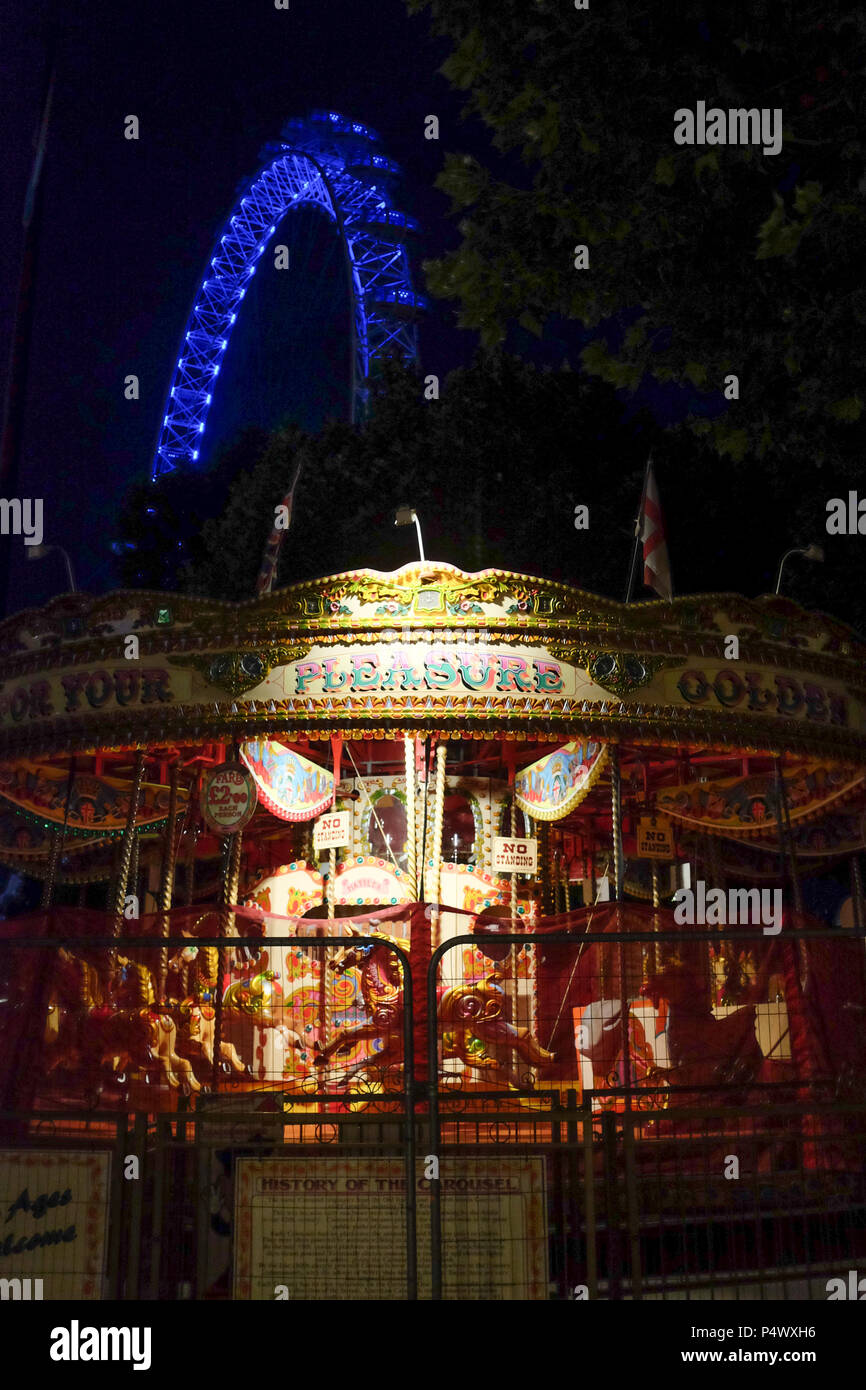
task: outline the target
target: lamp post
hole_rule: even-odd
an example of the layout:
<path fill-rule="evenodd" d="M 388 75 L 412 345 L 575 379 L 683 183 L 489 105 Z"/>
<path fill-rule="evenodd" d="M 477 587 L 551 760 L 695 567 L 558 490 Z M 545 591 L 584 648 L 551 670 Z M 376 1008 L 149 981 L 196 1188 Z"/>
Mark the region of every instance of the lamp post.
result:
<path fill-rule="evenodd" d="M 36 546 L 27 547 L 27 556 L 29 560 L 36 560 L 45 558 L 50 553 L 57 550 L 63 557 L 67 572 L 69 592 L 78 593 L 70 558 L 66 550 L 62 546 L 50 544 L 41 544 Z"/>
<path fill-rule="evenodd" d="M 824 552 L 821 546 L 813 543 L 804 548 L 792 548 L 785 553 L 780 561 L 774 594 L 779 594 L 784 566 L 787 560 L 793 555 L 798 554 L 811 561 L 818 562 L 824 562 Z"/>
<path fill-rule="evenodd" d="M 414 508 L 407 506 L 403 506 L 397 509 L 395 517 L 395 526 L 411 525 L 414 522 L 416 529 L 419 547 L 420 558 L 423 564 L 426 562 L 424 553 L 423 542 L 419 518 Z"/>

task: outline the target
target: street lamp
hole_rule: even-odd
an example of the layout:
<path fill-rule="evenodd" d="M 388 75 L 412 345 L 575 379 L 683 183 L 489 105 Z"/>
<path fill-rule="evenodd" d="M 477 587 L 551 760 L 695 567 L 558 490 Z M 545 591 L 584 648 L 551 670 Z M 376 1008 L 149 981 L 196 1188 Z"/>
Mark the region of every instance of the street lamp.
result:
<path fill-rule="evenodd" d="M 62 555 L 66 566 L 69 590 L 73 594 L 78 592 L 70 558 L 66 550 L 59 545 L 41 544 L 27 548 L 27 557 L 31 560 L 44 559 L 51 551 L 57 551 Z"/>
<path fill-rule="evenodd" d="M 397 509 L 395 517 L 395 526 L 411 525 L 414 522 L 416 528 L 418 540 L 420 556 L 421 561 L 425 563 L 425 557 L 420 522 L 416 512 L 414 508 L 407 506 L 403 506 Z"/>
<path fill-rule="evenodd" d="M 824 552 L 821 546 L 813 543 L 804 548 L 792 548 L 784 554 L 780 562 L 775 590 L 775 594 L 779 595 L 784 565 L 790 556 L 798 554 L 811 561 L 818 562 L 824 562 Z"/>

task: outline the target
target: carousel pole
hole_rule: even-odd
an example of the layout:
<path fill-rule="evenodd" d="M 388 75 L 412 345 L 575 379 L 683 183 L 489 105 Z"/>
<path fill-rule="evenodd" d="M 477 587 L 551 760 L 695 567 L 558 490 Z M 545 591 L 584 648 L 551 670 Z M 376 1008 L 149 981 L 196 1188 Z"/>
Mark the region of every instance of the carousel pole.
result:
<path fill-rule="evenodd" d="M 784 784 L 782 759 L 777 756 L 774 761 L 775 765 L 780 854 L 783 877 L 785 873 L 786 853 L 790 869 L 792 892 L 795 912 L 802 917 L 803 907 L 786 792 Z M 799 962 L 799 982 L 801 991 L 805 991 L 809 982 L 809 958 L 805 943 L 800 939 L 797 943 L 797 958 Z"/>
<path fill-rule="evenodd" d="M 512 930 L 516 929 L 518 915 L 517 910 L 518 895 L 517 888 L 517 873 L 511 873 L 510 900 Z M 513 839 L 517 838 L 517 809 L 513 783 L 512 783 L 510 807 L 510 832 Z M 513 943 L 512 948 L 512 957 L 514 957 L 516 948 Z"/>
<path fill-rule="evenodd" d="M 320 1045 L 325 1049 L 331 1040 L 332 1024 L 332 1004 L 329 965 L 331 954 L 329 947 L 325 946 L 319 954 L 320 967 L 319 1012 Z M 329 922 L 335 920 L 336 874 L 337 860 L 336 849 L 332 847 L 329 851 L 329 864 L 326 896 L 327 918 Z M 330 936 L 330 929 L 320 928 L 321 936 Z"/>
<path fill-rule="evenodd" d="M 407 872 L 413 901 L 417 900 L 418 887 L 417 878 L 415 767 L 414 739 L 408 736 L 404 740 L 405 767 L 406 817 L 406 838 Z"/>
<path fill-rule="evenodd" d="M 445 744 L 440 739 L 436 749 L 436 775 L 434 809 L 433 844 L 433 870 L 434 900 L 437 906 L 433 923 L 433 942 L 434 948 L 441 944 L 439 938 L 439 917 L 438 906 L 441 895 L 441 879 L 442 845 L 444 814 L 444 798 L 446 774 L 446 760 L 447 750 Z"/>
<path fill-rule="evenodd" d="M 62 826 L 55 826 L 52 831 L 47 868 L 41 898 L 41 908 L 46 911 L 52 904 L 58 866 L 67 827 L 76 766 L 76 760 L 73 756 L 70 761 L 64 809 L 64 817 Z"/>
<path fill-rule="evenodd" d="M 195 874 L 195 863 L 197 842 L 200 831 L 199 825 L 190 823 L 187 828 L 189 836 L 189 844 L 186 861 L 186 870 L 184 886 L 185 905 L 190 908 L 193 902 Z M 185 999 L 189 991 L 190 965 L 186 962 L 182 962 L 180 972 L 180 981 L 181 997 Z M 199 778 L 197 777 L 190 791 L 188 805 L 192 807 L 198 805 L 199 793 Z"/>
<path fill-rule="evenodd" d="M 660 921 L 659 917 L 660 899 L 659 862 L 653 858 L 651 862 L 652 888 L 653 921 L 653 933 L 657 937 L 660 930 Z M 655 940 L 652 947 L 653 970 L 657 973 L 660 969 L 660 950 L 658 940 Z"/>
<path fill-rule="evenodd" d="M 618 745 L 610 744 L 608 751 L 608 759 L 610 771 L 611 788 L 612 843 L 614 863 L 614 901 L 621 902 L 623 886 L 623 853 L 621 807 L 621 780 Z"/>
<path fill-rule="evenodd" d="M 853 923 L 855 931 L 863 933 L 864 925 L 864 909 L 863 886 L 859 855 L 855 853 L 850 858 L 850 871 Z"/>
<path fill-rule="evenodd" d="M 803 914 L 803 905 L 789 807 L 783 773 L 782 759 L 777 756 L 775 762 L 779 816 L 780 844 L 784 864 L 786 847 L 791 879 L 792 894 L 795 909 L 798 914 Z"/>
<path fill-rule="evenodd" d="M 43 910 L 51 908 L 63 837 L 63 832 L 60 826 L 55 825 L 52 830 L 46 874 L 42 887 L 41 906 Z"/>
<path fill-rule="evenodd" d="M 550 915 L 554 909 L 553 901 L 552 858 L 550 846 L 550 826 L 548 822 L 535 822 L 533 826 L 534 833 L 538 839 L 539 863 L 541 878 L 542 902 L 542 911 L 545 916 Z"/>
<path fill-rule="evenodd" d="M 610 744 L 608 752 L 611 781 L 611 803 L 612 837 L 614 864 L 614 900 L 619 905 L 622 900 L 624 875 L 622 832 L 621 776 L 618 745 Z M 623 1068 L 623 1080 L 627 1093 L 630 1087 L 628 994 L 626 974 L 626 957 L 624 943 L 620 940 L 618 947 L 620 986 L 621 1034 Z M 622 932 L 622 921 L 617 913 L 618 930 Z"/>
<path fill-rule="evenodd" d="M 138 892 L 140 873 L 140 836 L 136 833 L 133 838 L 132 851 L 127 886 L 127 897 L 130 893 L 138 897 Z M 140 902 L 139 904 L 139 915 L 140 913 Z"/>
<path fill-rule="evenodd" d="M 850 869 L 853 922 L 855 930 L 862 931 L 864 926 L 864 915 L 863 884 L 859 857 L 856 853 L 851 856 Z"/>
<path fill-rule="evenodd" d="M 424 764 L 425 762 L 424 781 L 423 816 L 421 823 L 418 859 L 420 866 L 421 900 L 426 902 L 428 889 L 427 880 L 427 830 L 429 806 L 430 772 L 430 767 L 432 744 L 430 737 L 425 737 Z"/>
<path fill-rule="evenodd" d="M 145 757 L 144 748 L 139 748 L 136 753 L 130 798 L 125 829 L 121 842 L 120 863 L 115 892 L 112 935 L 116 938 L 121 935 L 127 886 L 135 836 L 135 827 L 144 775 Z"/>
<path fill-rule="evenodd" d="M 223 909 L 218 915 L 218 934 L 221 940 L 229 933 L 232 920 L 231 908 L 236 905 L 239 885 L 243 831 L 237 831 L 227 837 L 223 846 L 223 876 L 221 890 L 221 905 Z M 225 947 L 221 944 L 217 950 L 216 980 L 214 990 L 213 1082 L 212 1088 L 215 1094 L 218 1084 L 222 1039 L 223 997 L 223 983 L 225 972 Z M 235 928 L 232 935 L 238 935 Z"/>
<path fill-rule="evenodd" d="M 176 859 L 176 821 L 181 767 L 178 759 L 172 770 L 170 783 L 168 817 L 164 833 L 160 888 L 160 909 L 159 934 L 164 939 L 170 935 L 170 923 L 169 919 L 174 883 Z M 156 988 L 157 1002 L 164 1003 L 168 968 L 168 947 L 163 944 L 159 949 Z"/>
<path fill-rule="evenodd" d="M 329 852 L 329 864 L 327 894 L 327 918 L 332 921 L 335 917 L 335 900 L 336 886 L 335 882 L 337 865 L 337 858 L 336 849 L 332 847 Z"/>

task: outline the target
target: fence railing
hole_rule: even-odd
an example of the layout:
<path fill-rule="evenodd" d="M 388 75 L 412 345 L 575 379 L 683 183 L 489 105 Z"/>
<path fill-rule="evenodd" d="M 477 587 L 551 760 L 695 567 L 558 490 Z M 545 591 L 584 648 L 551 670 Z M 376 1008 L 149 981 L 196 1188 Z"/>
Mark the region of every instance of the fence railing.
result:
<path fill-rule="evenodd" d="M 455 1299 L 560 1299 L 815 1298 L 866 1251 L 866 1071 L 858 1012 L 864 942 L 851 934 L 805 930 L 773 944 L 759 932 L 670 932 L 502 932 L 452 936 L 429 953 L 419 977 L 418 956 L 377 931 L 343 937 L 125 936 L 17 936 L 0 944 L 0 1029 L 8 1040 L 0 1134 L 10 1206 L 28 1186 L 21 1173 L 78 1173 L 77 1153 L 95 1157 L 89 1180 L 106 1213 L 100 1253 L 45 1263 L 45 1297 L 68 1297 L 85 1283 L 100 1296 L 128 1298 Z M 844 965 L 847 1011 L 827 1019 L 826 960 Z M 37 1267 L 39 1243 L 16 1251 Z M 14 1218 L 37 1222 L 24 1204 Z"/>

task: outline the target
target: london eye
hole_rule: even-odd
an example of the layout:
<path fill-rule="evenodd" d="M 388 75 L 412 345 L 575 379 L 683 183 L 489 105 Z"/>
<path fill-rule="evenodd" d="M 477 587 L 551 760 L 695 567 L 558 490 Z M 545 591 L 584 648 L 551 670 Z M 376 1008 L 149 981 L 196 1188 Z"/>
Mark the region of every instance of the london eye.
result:
<path fill-rule="evenodd" d="M 255 327 L 263 296 L 252 293 L 255 275 L 271 245 L 279 266 L 281 254 L 291 277 L 281 282 L 285 308 L 276 334 L 295 339 L 281 344 L 302 372 L 316 341 L 325 349 L 325 363 L 313 393 L 352 423 L 363 418 L 376 368 L 392 354 L 412 363 L 417 357 L 417 316 L 426 303 L 413 289 L 407 241 L 418 230 L 416 221 L 394 206 L 392 188 L 399 167 L 381 152 L 379 136 L 368 127 L 323 110 L 287 123 L 280 141 L 264 147 L 261 167 L 241 188 L 196 291 L 166 399 L 152 466 L 152 480 L 180 468 L 199 469 L 206 466 L 205 432 L 223 366 L 233 369 L 242 349 L 226 356 L 233 336 L 258 355 L 248 361 L 241 394 L 247 414 L 251 396 L 267 397 L 267 377 L 278 354 L 262 354 Z M 283 383 L 270 381 L 284 411 L 293 408 Z M 339 312 L 335 290 L 337 280 L 345 314 Z M 293 313 L 296 319 L 291 334 L 286 323 Z M 243 301 L 250 294 L 248 313 L 242 314 Z M 260 416 L 256 423 L 276 424 Z"/>

